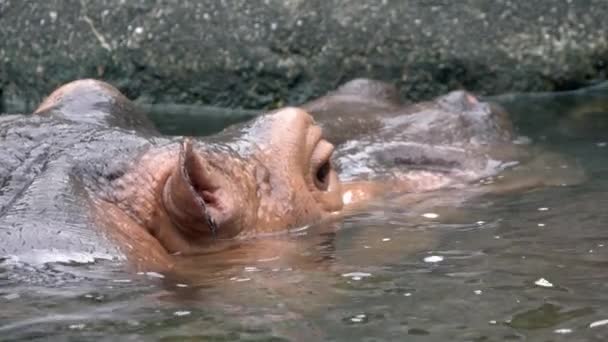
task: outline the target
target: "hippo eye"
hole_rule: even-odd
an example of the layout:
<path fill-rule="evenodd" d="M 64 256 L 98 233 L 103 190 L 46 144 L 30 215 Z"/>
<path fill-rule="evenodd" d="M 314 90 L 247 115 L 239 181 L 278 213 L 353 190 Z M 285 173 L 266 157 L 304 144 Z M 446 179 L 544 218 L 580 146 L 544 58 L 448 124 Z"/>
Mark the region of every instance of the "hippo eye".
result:
<path fill-rule="evenodd" d="M 328 177 L 331 169 L 331 165 L 329 161 L 330 160 L 327 160 L 319 167 L 316 173 L 315 178 L 315 185 L 321 190 L 327 190 L 328 184 Z"/>

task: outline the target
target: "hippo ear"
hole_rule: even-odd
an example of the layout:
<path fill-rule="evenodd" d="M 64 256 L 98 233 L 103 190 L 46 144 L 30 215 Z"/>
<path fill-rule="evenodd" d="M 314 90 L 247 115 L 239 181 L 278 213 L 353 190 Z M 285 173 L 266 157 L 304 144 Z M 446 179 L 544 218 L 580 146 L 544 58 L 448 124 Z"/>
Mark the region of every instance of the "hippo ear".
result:
<path fill-rule="evenodd" d="M 163 202 L 171 219 L 178 228 L 186 233 L 192 233 L 199 237 L 202 232 L 210 232 L 214 234 L 217 227 L 213 209 L 209 207 L 213 205 L 213 192 L 218 188 L 214 184 L 211 173 L 203 159 L 193 151 L 191 138 L 187 138 L 182 142 L 178 164 L 173 171 L 166 184 L 163 193 Z"/>
<path fill-rule="evenodd" d="M 57 117 L 75 122 L 94 124 L 104 126 L 114 126 L 132 130 L 136 130 L 142 133 L 156 133 L 156 128 L 147 115 L 117 89 L 111 85 L 102 81 L 90 79 L 82 79 L 67 83 L 52 92 L 39 106 L 33 113 L 37 115 Z"/>

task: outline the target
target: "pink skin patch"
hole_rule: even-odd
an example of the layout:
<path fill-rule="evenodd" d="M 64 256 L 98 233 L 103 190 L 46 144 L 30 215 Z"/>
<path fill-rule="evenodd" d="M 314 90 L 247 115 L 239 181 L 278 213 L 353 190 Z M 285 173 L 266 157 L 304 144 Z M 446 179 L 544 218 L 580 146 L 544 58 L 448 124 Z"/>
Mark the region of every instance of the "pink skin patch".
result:
<path fill-rule="evenodd" d="M 466 98 L 469 103 L 474 104 L 478 104 L 479 102 L 477 98 L 472 95 L 468 94 L 466 94 Z"/>

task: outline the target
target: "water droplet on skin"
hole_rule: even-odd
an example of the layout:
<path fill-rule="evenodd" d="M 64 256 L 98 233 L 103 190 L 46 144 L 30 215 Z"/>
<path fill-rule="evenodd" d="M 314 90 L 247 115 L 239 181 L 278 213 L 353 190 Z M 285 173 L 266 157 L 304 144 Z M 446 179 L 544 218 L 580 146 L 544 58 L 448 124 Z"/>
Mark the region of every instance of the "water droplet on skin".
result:
<path fill-rule="evenodd" d="M 343 204 L 346 205 L 351 203 L 353 195 L 351 191 L 348 191 L 343 194 Z"/>

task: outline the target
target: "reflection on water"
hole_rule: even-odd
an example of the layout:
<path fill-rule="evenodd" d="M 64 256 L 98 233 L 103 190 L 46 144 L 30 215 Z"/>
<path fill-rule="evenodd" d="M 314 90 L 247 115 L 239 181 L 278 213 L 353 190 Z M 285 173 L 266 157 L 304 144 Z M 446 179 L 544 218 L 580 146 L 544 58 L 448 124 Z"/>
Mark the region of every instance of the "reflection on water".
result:
<path fill-rule="evenodd" d="M 0 339 L 16 339 L 139 340 L 160 339 L 166 341 L 197 340 L 366 340 L 483 341 L 510 340 L 605 340 L 608 336 L 608 232 L 605 227 L 608 220 L 608 146 L 595 135 L 548 135 L 528 126 L 526 134 L 550 148 L 576 158 L 587 171 L 588 180 L 581 185 L 549 188 L 506 195 L 488 195 L 462 203 L 428 201 L 426 205 L 403 207 L 397 202 L 376 203 L 367 211 L 349 216 L 344 220 L 293 232 L 289 235 L 249 242 L 227 252 L 184 261 L 184 267 L 200 271 L 173 274 L 131 273 L 108 261 L 85 264 L 57 264 L 35 269 L 11 260 L 0 260 Z"/>

